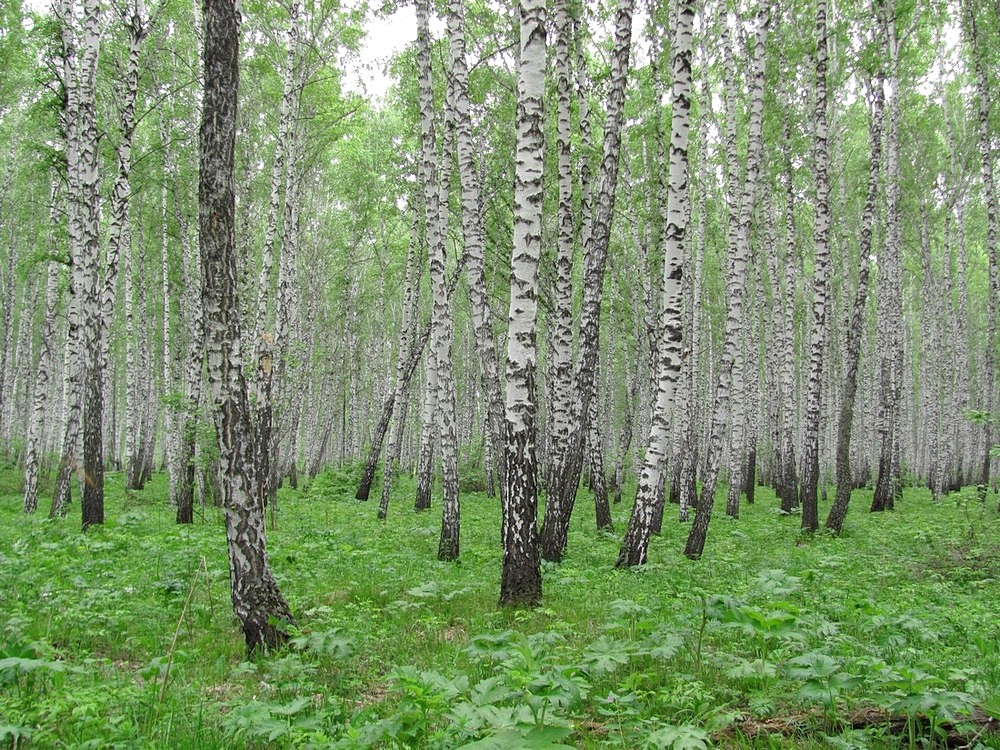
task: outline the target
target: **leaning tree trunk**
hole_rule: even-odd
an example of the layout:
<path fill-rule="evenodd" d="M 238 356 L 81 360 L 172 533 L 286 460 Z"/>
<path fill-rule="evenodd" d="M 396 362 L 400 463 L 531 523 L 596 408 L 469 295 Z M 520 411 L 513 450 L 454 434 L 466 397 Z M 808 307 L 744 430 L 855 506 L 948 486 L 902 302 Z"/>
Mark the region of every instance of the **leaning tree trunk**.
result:
<path fill-rule="evenodd" d="M 666 228 L 664 234 L 664 260 L 657 368 L 657 390 L 646 454 L 639 478 L 635 503 L 617 561 L 616 567 L 640 565 L 646 563 L 648 546 L 667 451 L 672 444 L 670 431 L 675 391 L 681 370 L 682 318 L 682 269 L 688 225 L 688 150 L 690 119 L 692 41 L 695 6 L 694 0 L 680 0 L 678 7 L 678 20 L 672 65 L 673 73 L 670 154 Z"/>
<path fill-rule="evenodd" d="M 819 441 L 822 398 L 823 367 L 827 333 L 828 298 L 830 283 L 830 252 L 829 243 L 830 221 L 827 91 L 827 57 L 826 0 L 818 0 L 816 15 L 817 48 L 816 53 L 816 94 L 814 114 L 815 145 L 814 158 L 815 192 L 813 320 L 808 393 L 806 403 L 804 461 L 804 471 L 801 494 L 802 512 L 802 528 L 811 532 L 818 528 Z"/>
<path fill-rule="evenodd" d="M 501 494 L 503 509 L 502 532 L 504 550 L 501 581 L 500 604 L 534 606 L 541 600 L 542 582 L 536 521 L 537 507 L 536 417 L 537 409 L 534 377 L 537 359 L 536 339 L 538 272 L 541 244 L 541 225 L 544 193 L 543 178 L 544 137 L 543 127 L 546 45 L 545 34 L 546 0 L 519 0 L 520 30 L 517 97 L 514 222 L 510 300 L 508 320 L 505 448 L 506 454 L 506 488 Z"/>
<path fill-rule="evenodd" d="M 545 515 L 541 538 L 542 554 L 546 560 L 561 561 L 567 542 L 568 528 L 582 469 L 591 399 L 593 395 L 600 334 L 600 318 L 606 262 L 616 195 L 624 104 L 631 44 L 631 31 L 634 0 L 621 0 L 616 16 L 606 123 L 602 161 L 592 228 L 587 238 L 583 298 L 580 313 L 580 347 L 575 375 L 576 398 L 573 403 L 571 431 L 566 440 L 564 454 L 555 458 L 556 462 L 547 492 Z"/>
<path fill-rule="evenodd" d="M 859 247 L 859 276 L 847 340 L 847 358 L 845 366 L 845 381 L 837 428 L 836 463 L 836 495 L 825 524 L 826 529 L 835 534 L 840 534 L 846 514 L 853 486 L 850 457 L 850 446 L 862 339 L 865 334 L 866 307 L 868 296 L 872 234 L 878 197 L 882 154 L 883 107 L 884 99 L 882 79 L 877 77 L 871 89 L 870 139 L 871 149 L 868 192 L 862 218 Z"/>
<path fill-rule="evenodd" d="M 233 606 L 250 652 L 275 648 L 287 641 L 286 625 L 294 620 L 268 564 L 264 523 L 264 510 L 259 501 L 259 476 L 257 472 L 249 401 L 239 348 L 241 339 L 236 277 L 234 159 L 239 73 L 239 15 L 235 0 L 204 0 L 205 41 L 204 54 L 205 82 L 200 140 L 199 223 L 204 291 L 208 369 L 224 475 L 224 499 Z"/>

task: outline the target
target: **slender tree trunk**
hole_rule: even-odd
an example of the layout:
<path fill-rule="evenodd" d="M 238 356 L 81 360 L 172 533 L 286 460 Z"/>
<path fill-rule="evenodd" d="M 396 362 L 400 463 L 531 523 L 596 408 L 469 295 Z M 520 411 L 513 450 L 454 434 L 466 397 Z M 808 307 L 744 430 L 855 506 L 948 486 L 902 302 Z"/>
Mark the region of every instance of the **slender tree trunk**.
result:
<path fill-rule="evenodd" d="M 816 200 L 814 226 L 814 283 L 809 386 L 806 408 L 804 460 L 804 473 L 802 485 L 802 528 L 811 532 L 818 528 L 819 439 L 820 429 L 824 355 L 827 337 L 830 281 L 830 259 L 829 236 L 830 227 L 827 92 L 827 56 L 826 0 L 818 0 L 816 20 L 817 47 L 816 56 L 816 97 L 814 115 L 815 138 L 814 153 L 814 168 Z"/>
<path fill-rule="evenodd" d="M 33 513 L 37 510 L 38 502 L 37 492 L 38 488 L 39 454 L 51 373 L 52 343 L 55 339 L 60 272 L 58 263 L 49 260 L 48 266 L 45 301 L 45 314 L 40 342 L 39 358 L 34 383 L 33 403 L 26 430 L 26 440 L 24 466 L 24 512 L 28 514 Z M 53 186 L 51 215 L 55 218 L 55 206 L 58 192 Z"/>
<path fill-rule="evenodd" d="M 494 335 L 493 313 L 488 300 L 486 276 L 484 232 L 480 215 L 481 192 L 478 174 L 475 163 L 475 149 L 471 128 L 468 74 L 466 55 L 464 4 L 461 0 L 450 0 L 448 7 L 448 24 L 450 43 L 450 67 L 454 96 L 454 120 L 461 190 L 461 216 L 467 259 L 467 276 L 472 312 L 472 320 L 480 366 L 486 404 L 490 446 L 490 454 L 496 458 L 496 468 L 503 488 L 505 471 L 503 443 L 504 423 L 504 404 L 500 381 L 498 357 Z"/>
<path fill-rule="evenodd" d="M 721 458 L 725 426 L 728 420 L 732 371 L 739 342 L 739 333 L 743 318 L 743 300 L 749 244 L 751 211 L 763 150 L 762 127 L 766 37 L 770 16 L 769 7 L 761 7 L 758 12 L 752 82 L 750 95 L 751 111 L 748 133 L 749 145 L 744 189 L 745 193 L 740 214 L 741 229 L 735 253 L 730 260 L 727 276 L 727 312 L 724 349 L 719 370 L 706 458 L 706 471 L 694 521 L 687 539 L 685 555 L 692 559 L 700 558 L 703 551 L 712 511 Z M 726 137 L 735 138 L 735 132 Z"/>
<path fill-rule="evenodd" d="M 224 475 L 225 511 L 233 605 L 249 651 L 277 648 L 288 639 L 284 625 L 294 620 L 268 565 L 263 510 L 258 500 L 260 477 L 256 470 L 250 406 L 239 352 L 240 324 L 236 294 L 234 155 L 239 75 L 239 13 L 234 0 L 204 0 L 205 39 L 205 75 L 204 106 L 200 135 L 199 220 L 206 317 L 209 381 L 214 403 Z"/>
<path fill-rule="evenodd" d="M 649 538 L 652 532 L 654 512 L 667 450 L 671 444 L 670 430 L 676 385 L 681 371 L 682 319 L 682 271 L 688 225 L 688 149 L 690 118 L 692 41 L 695 6 L 694 0 L 680 0 L 672 65 L 673 73 L 670 152 L 666 229 L 663 236 L 664 258 L 657 370 L 657 392 L 646 453 L 639 479 L 635 504 L 616 564 L 617 567 L 640 565 L 646 563 Z"/>
<path fill-rule="evenodd" d="M 500 597 L 500 605 L 537 605 L 543 594 L 536 520 L 537 508 L 536 416 L 537 408 L 535 389 L 538 270 L 541 245 L 541 224 L 543 205 L 543 159 L 544 153 L 543 104 L 545 81 L 546 40 L 545 36 L 546 0 L 519 0 L 520 54 L 518 63 L 516 160 L 514 202 L 514 239 L 508 324 L 506 409 L 506 488 L 501 494 L 503 509 L 502 535 L 504 548 Z"/>
<path fill-rule="evenodd" d="M 825 523 L 825 528 L 835 534 L 840 534 L 847 511 L 853 485 L 851 473 L 850 448 L 862 339 L 864 335 L 868 294 L 873 229 L 879 189 L 879 177 L 882 160 L 881 152 L 884 111 L 883 81 L 879 76 L 871 87 L 869 131 L 871 146 L 868 193 L 862 218 L 859 247 L 859 276 L 847 338 L 847 360 L 845 366 L 845 384 L 838 418 L 836 454 L 836 496 Z"/>
<path fill-rule="evenodd" d="M 81 486 L 83 482 L 83 464 L 81 452 L 81 434 L 83 378 L 82 297 L 84 284 L 82 250 L 84 240 L 81 213 L 81 187 L 79 146 L 80 116 L 80 88 L 77 81 L 79 64 L 77 53 L 72 3 L 68 0 L 61 0 L 57 8 L 57 15 L 60 22 L 63 53 L 62 79 L 65 91 L 64 107 L 61 117 L 64 131 L 67 167 L 67 231 L 69 239 L 71 274 L 70 301 L 67 312 L 68 330 L 64 356 L 63 433 L 60 464 L 57 473 L 50 517 L 63 516 L 71 499 L 71 477 L 75 473 Z"/>
<path fill-rule="evenodd" d="M 985 448 L 979 480 L 979 495 L 984 501 L 990 484 L 993 441 L 993 422 L 997 416 L 993 413 L 997 378 L 995 356 L 997 341 L 998 298 L 1000 298 L 1000 255 L 997 250 L 1000 239 L 1000 217 L 994 183 L 992 143 L 993 137 L 990 125 L 991 108 L 990 91 L 977 23 L 978 10 L 970 0 L 964 0 L 966 34 L 972 50 L 977 106 L 976 113 L 977 117 L 983 191 L 987 217 L 988 291 L 988 325 L 984 364 L 984 410 L 992 416 L 984 422 L 984 438 Z"/>
<path fill-rule="evenodd" d="M 632 19 L 634 0 L 621 0 L 616 14 L 613 53 L 601 169 L 592 228 L 585 236 L 586 252 L 583 299 L 580 314 L 580 347 L 575 375 L 576 398 L 573 403 L 572 430 L 565 444 L 564 456 L 554 458 L 558 465 L 553 472 L 548 490 L 544 522 L 541 537 L 542 556 L 549 561 L 561 561 L 566 545 L 569 522 L 583 466 L 583 456 L 591 399 L 593 395 L 600 334 L 600 318 L 604 277 L 617 185 L 625 93 L 630 56 Z"/>

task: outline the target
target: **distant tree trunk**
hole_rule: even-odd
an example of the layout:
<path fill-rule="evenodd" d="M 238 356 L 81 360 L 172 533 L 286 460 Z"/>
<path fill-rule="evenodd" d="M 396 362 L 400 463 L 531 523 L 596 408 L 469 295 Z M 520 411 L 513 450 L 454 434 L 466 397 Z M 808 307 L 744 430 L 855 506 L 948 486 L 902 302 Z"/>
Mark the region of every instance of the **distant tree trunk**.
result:
<path fill-rule="evenodd" d="M 489 452 L 495 459 L 501 487 L 504 483 L 505 472 L 503 443 L 504 423 L 504 402 L 500 383 L 498 358 L 494 336 L 494 320 L 487 293 L 483 229 L 480 213 L 481 194 L 469 113 L 468 72 L 466 53 L 464 3 L 460 0 L 450 0 L 448 7 L 448 26 L 450 42 L 450 73 L 452 78 L 454 97 L 454 121 L 461 188 L 461 216 L 466 253 L 468 286 L 472 310 L 472 319 L 486 400 Z"/>
<path fill-rule="evenodd" d="M 900 414 L 903 368 L 902 230 L 900 212 L 900 162 L 899 41 L 896 36 L 895 0 L 879 0 L 876 9 L 885 30 L 889 72 L 888 123 L 886 154 L 886 224 L 887 228 L 885 261 L 880 263 L 877 291 L 879 320 L 880 380 L 880 420 L 881 442 L 878 474 L 871 512 L 892 509 L 902 490 L 899 458 L 902 426 Z"/>
<path fill-rule="evenodd" d="M 649 538 L 653 530 L 653 515 L 658 502 L 662 505 L 662 497 L 657 497 L 667 450 L 671 444 L 670 430 L 676 385 L 681 371 L 682 323 L 682 270 L 688 226 L 688 149 L 690 118 L 692 42 L 695 7 L 694 0 L 679 0 L 678 21 L 673 49 L 673 73 L 670 152 L 666 229 L 664 233 L 664 259 L 657 368 L 657 390 L 646 454 L 639 479 L 635 504 L 616 564 L 617 567 L 641 565 L 646 562 Z"/>
<path fill-rule="evenodd" d="M 49 261 L 48 266 L 45 300 L 45 315 L 40 340 L 39 358 L 35 376 L 32 408 L 26 428 L 26 437 L 24 468 L 24 513 L 31 514 L 37 510 L 38 500 L 39 447 L 40 447 L 52 365 L 52 344 L 55 339 L 60 270 L 57 262 Z M 55 217 L 58 192 L 53 185 L 51 214 Z"/>
<path fill-rule="evenodd" d="M 176 519 L 178 523 L 193 523 L 195 473 L 196 469 L 197 430 L 199 417 L 198 412 L 202 394 L 202 373 L 204 358 L 204 324 L 201 303 L 203 291 L 198 243 L 191 241 L 188 222 L 182 211 L 177 191 L 175 191 L 175 211 L 182 247 L 185 284 L 182 296 L 182 316 L 188 327 L 188 343 L 185 361 L 184 396 L 182 408 L 178 413 L 179 440 L 177 457 L 179 473 Z"/>
<path fill-rule="evenodd" d="M 597 529 L 613 531 L 613 522 L 610 510 L 604 460 L 603 440 L 599 428 L 599 399 L 596 393 L 591 400 L 587 442 L 588 443 L 592 490 L 595 502 L 595 519 Z"/>
<path fill-rule="evenodd" d="M 568 527 L 583 466 L 583 457 L 591 399 L 593 395 L 600 331 L 600 317 L 606 262 L 616 195 L 624 104 L 631 44 L 631 31 L 634 0 L 621 0 L 616 13 L 614 39 L 602 161 L 592 228 L 587 237 L 583 299 L 580 314 L 580 347 L 575 375 L 576 398 L 573 402 L 572 430 L 565 444 L 565 455 L 554 459 L 560 463 L 550 478 L 541 540 L 542 557 L 551 561 L 561 561 L 567 542 Z"/>
<path fill-rule="evenodd" d="M 878 76 L 870 89 L 870 121 L 869 128 L 871 147 L 868 193 L 863 213 L 858 255 L 859 276 L 847 338 L 847 360 L 845 366 L 845 381 L 837 428 L 836 465 L 836 495 L 825 524 L 827 530 L 839 535 L 846 515 L 853 485 L 851 474 L 850 447 L 861 347 L 864 331 L 869 282 L 872 235 L 879 190 L 879 177 L 882 160 L 882 140 L 884 103 L 883 80 Z"/>
<path fill-rule="evenodd" d="M 818 528 L 819 440 L 821 413 L 824 354 L 827 338 L 830 278 L 830 253 L 829 242 L 830 220 L 827 91 L 827 56 L 826 0 L 818 0 L 816 15 L 817 48 L 816 55 L 816 96 L 814 114 L 815 141 L 814 156 L 815 193 L 813 323 L 810 343 L 811 347 L 809 386 L 806 404 L 804 460 L 804 473 L 802 485 L 802 529 L 812 532 Z"/>
<path fill-rule="evenodd" d="M 239 15 L 235 0 L 204 0 L 205 41 L 204 55 L 205 67 L 204 107 L 200 135 L 199 220 L 206 318 L 208 369 L 224 474 L 225 510 L 233 606 L 250 652 L 276 648 L 288 640 L 284 624 L 295 622 L 268 565 L 263 510 L 258 500 L 260 477 L 257 472 L 249 402 L 239 349 L 240 324 L 236 294 L 234 155 L 239 75 Z"/>
<path fill-rule="evenodd" d="M 501 493 L 503 509 L 502 533 L 504 550 L 499 604 L 535 606 L 542 598 L 542 582 L 536 521 L 537 507 L 536 417 L 537 409 L 535 389 L 538 270 L 541 245 L 541 224 L 544 194 L 543 183 L 544 134 L 543 127 L 543 100 L 545 93 L 546 38 L 545 34 L 546 0 L 519 0 L 520 52 L 518 66 L 513 245 L 508 326 L 506 408 L 506 489 Z"/>
<path fill-rule="evenodd" d="M 143 411 L 140 396 L 139 360 L 143 357 L 145 325 L 140 324 L 138 332 L 136 328 L 134 309 L 134 266 L 130 228 L 127 222 L 123 226 L 123 248 L 125 253 L 124 262 L 123 304 L 124 310 L 125 345 L 125 390 L 124 481 L 126 490 L 141 490 L 141 458 Z"/>
<path fill-rule="evenodd" d="M 393 409 L 397 418 L 391 423 L 391 433 L 383 470 L 383 485 L 378 515 L 382 521 L 386 518 L 395 465 L 398 461 L 405 424 L 410 385 L 406 374 L 407 360 L 412 360 L 411 376 L 420 358 L 412 353 L 414 333 L 417 325 L 416 306 L 419 290 L 422 239 L 419 236 L 419 205 L 412 224 L 404 280 L 401 327 L 397 350 L 397 368 L 393 396 Z M 370 455 L 365 474 L 355 498 L 361 500 L 367 499 L 369 492 L 364 482 L 367 478 L 369 487 L 374 476 L 374 465 L 378 459 Z M 375 439 L 370 453 L 375 454 Z M 399 410 L 394 408 L 398 400 Z"/>
<path fill-rule="evenodd" d="M 729 34 L 725 29 L 721 37 L 726 71 L 726 154 L 728 170 L 727 181 L 728 245 L 730 258 L 741 257 L 748 260 L 750 253 L 750 223 L 756 185 L 751 185 L 749 168 L 744 191 L 740 189 L 740 170 L 737 146 L 737 122 L 736 65 Z M 729 484 L 727 498 L 726 515 L 737 518 L 741 490 L 744 452 L 745 405 L 744 392 L 745 347 L 748 323 L 747 306 L 743 304 L 744 318 L 740 323 L 734 348 L 732 365 L 729 424 Z M 754 49 L 757 55 L 763 52 L 763 46 Z"/>
<path fill-rule="evenodd" d="M 792 156 L 792 128 L 790 115 L 786 108 L 784 119 L 784 155 L 785 167 L 783 171 L 785 233 L 784 242 L 779 245 L 779 269 L 778 292 L 782 314 L 779 339 L 781 352 L 780 373 L 780 397 L 779 410 L 780 432 L 778 439 L 780 451 L 777 467 L 777 494 L 781 501 L 781 512 L 788 514 L 798 505 L 798 482 L 794 438 L 796 411 L 795 376 L 795 302 L 797 282 L 796 267 L 795 189 Z"/>
<path fill-rule="evenodd" d="M 726 279 L 727 312 L 724 347 L 718 377 L 705 464 L 706 468 L 701 495 L 685 549 L 685 555 L 693 560 L 701 557 L 711 516 L 722 453 L 725 426 L 728 420 L 732 374 L 743 316 L 743 296 L 749 247 L 751 212 L 763 151 L 762 128 L 766 38 L 771 9 L 763 5 L 758 11 L 755 50 L 750 96 L 751 112 L 748 133 L 749 143 L 743 202 L 739 221 L 742 228 L 739 233 L 734 255 L 730 259 Z M 727 139 L 735 139 L 734 127 L 729 126 Z"/>
<path fill-rule="evenodd" d="M 104 277 L 101 290 L 100 349 L 100 370 L 105 373 L 109 367 L 110 330 L 113 320 L 120 261 L 123 252 L 129 253 L 130 232 L 127 225 L 129 221 L 131 158 L 132 143 L 136 127 L 136 112 L 141 44 L 148 32 L 143 0 L 133 0 L 121 16 L 129 38 L 129 54 L 124 77 L 123 100 L 119 123 L 120 139 L 116 151 L 117 173 L 111 196 L 109 231 Z M 110 411 L 114 405 L 114 393 L 105 392 L 104 397 L 104 412 Z M 111 438 L 113 464 L 118 464 L 112 423 Z"/>

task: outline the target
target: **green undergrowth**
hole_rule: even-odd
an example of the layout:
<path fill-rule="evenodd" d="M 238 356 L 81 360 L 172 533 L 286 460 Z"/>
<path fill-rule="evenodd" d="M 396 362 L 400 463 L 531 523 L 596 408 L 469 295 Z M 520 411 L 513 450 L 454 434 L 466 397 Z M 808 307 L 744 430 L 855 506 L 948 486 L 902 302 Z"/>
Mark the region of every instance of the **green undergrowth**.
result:
<path fill-rule="evenodd" d="M 401 478 L 386 523 L 375 519 L 376 503 L 353 500 L 357 470 L 325 473 L 299 491 L 283 489 L 268 533 L 271 564 L 297 618 L 287 650 L 249 661 L 230 608 L 224 534 L 218 510 L 201 508 L 195 526 L 177 527 L 159 474 L 143 492 L 123 493 L 120 474 L 109 474 L 107 524 L 82 534 L 75 503 L 68 519 L 23 518 L 13 471 L 0 476 L 0 746 L 27 748 L 673 748 L 927 748 L 959 743 L 971 748 L 1000 748 L 992 717 L 1000 713 L 1000 517 L 967 491 L 933 504 L 926 490 L 907 490 L 896 512 L 868 515 L 869 494 L 858 491 L 842 537 L 802 537 L 797 516 L 781 516 L 774 495 L 763 488 L 737 521 L 715 517 L 703 560 L 691 562 L 680 554 L 688 528 L 668 509 L 662 535 L 652 540 L 649 565 L 637 570 L 613 569 L 620 536 L 595 532 L 589 494 L 581 492 L 564 562 L 544 568 L 544 604 L 532 610 L 499 610 L 499 502 L 477 493 L 463 495 L 461 560 L 436 562 L 439 514 L 412 512 L 412 482 Z M 620 532 L 627 520 L 627 506 L 613 507 Z"/>

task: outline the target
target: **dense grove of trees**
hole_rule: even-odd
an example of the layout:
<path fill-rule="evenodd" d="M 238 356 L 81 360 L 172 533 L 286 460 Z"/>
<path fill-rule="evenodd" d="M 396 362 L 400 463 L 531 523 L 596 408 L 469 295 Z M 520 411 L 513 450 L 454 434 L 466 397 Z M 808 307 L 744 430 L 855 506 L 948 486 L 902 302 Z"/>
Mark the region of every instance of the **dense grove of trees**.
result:
<path fill-rule="evenodd" d="M 819 501 L 836 498 L 825 526 L 839 533 L 853 486 L 875 487 L 874 511 L 893 508 L 904 484 L 925 483 L 937 497 L 962 485 L 993 485 L 999 280 L 996 187 L 1000 5 L 962 0 L 779 0 L 712 2 L 416 0 L 414 41 L 389 64 L 394 86 L 377 101 L 349 92 L 343 63 L 364 43 L 365 11 L 326 0 L 232 3 L 219 0 L 57 0 L 43 13 L 15 0 L 0 15 L 0 338 L 0 454 L 24 468 L 24 509 L 61 514 L 80 502 L 83 527 L 104 521 L 104 469 L 124 471 L 127 490 L 141 489 L 155 467 L 167 470 L 178 522 L 193 522 L 198 503 L 226 504 L 236 609 L 251 645 L 275 643 L 268 616 L 291 616 L 267 568 L 263 520 L 280 484 L 337 464 L 367 464 L 358 499 L 367 499 L 384 453 L 380 515 L 391 523 L 391 480 L 397 470 L 419 473 L 416 508 L 442 506 L 441 560 L 459 557 L 461 492 L 481 487 L 502 501 L 503 603 L 539 601 L 542 560 L 562 560 L 582 479 L 593 491 L 597 527 L 614 529 L 611 504 L 636 487 L 618 565 L 644 564 L 650 537 L 671 513 L 693 523 L 685 554 L 703 554 L 718 486 L 731 517 L 767 483 L 810 532 L 820 527 Z"/>

